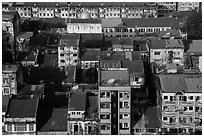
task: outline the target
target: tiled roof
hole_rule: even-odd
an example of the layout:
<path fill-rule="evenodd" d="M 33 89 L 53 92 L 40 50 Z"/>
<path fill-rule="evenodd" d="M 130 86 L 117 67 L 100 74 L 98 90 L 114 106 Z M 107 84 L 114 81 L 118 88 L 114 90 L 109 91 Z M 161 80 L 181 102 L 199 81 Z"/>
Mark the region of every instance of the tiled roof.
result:
<path fill-rule="evenodd" d="M 118 18 L 112 18 L 108 19 L 110 18 L 106 19 L 108 18 L 105 18 L 101 19 L 102 23 L 102 27 L 105 28 L 111 28 L 118 27 L 122 27 L 123 25 L 122 19 Z"/>
<path fill-rule="evenodd" d="M 172 74 L 174 75 L 168 74 L 170 75 L 159 75 L 159 79 L 161 86 L 161 88 L 162 92 L 173 93 L 175 93 L 179 91 L 188 92 L 192 93 L 193 92 L 202 92 L 201 77 L 202 76 L 196 75 L 189 75 L 181 74 L 183 75 Z"/>
<path fill-rule="evenodd" d="M 87 93 L 85 92 L 74 92 L 76 93 L 72 93 L 70 98 L 70 102 L 68 106 L 68 111 L 86 111 L 86 107 Z"/>
<path fill-rule="evenodd" d="M 20 38 L 26 38 L 24 39 L 30 38 L 33 34 L 33 32 L 23 32 L 19 33 L 16 37 L 17 39 Z"/>
<path fill-rule="evenodd" d="M 90 23 L 97 24 L 101 24 L 101 19 L 70 19 L 70 23 Z"/>
<path fill-rule="evenodd" d="M 188 51 L 186 51 L 190 53 L 194 53 L 201 52 L 202 54 L 202 40 L 194 40 L 193 40 L 191 45 L 190 43 L 190 47 Z"/>
<path fill-rule="evenodd" d="M 149 48 L 154 49 L 158 49 L 173 48 L 184 48 L 184 46 L 182 40 L 178 39 L 161 39 L 161 40 L 156 38 L 155 39 L 151 39 L 151 47 Z"/>
<path fill-rule="evenodd" d="M 36 117 L 37 110 L 38 106 L 38 99 L 11 99 L 10 101 L 6 115 L 7 118 L 21 118 Z"/>
<path fill-rule="evenodd" d="M 2 98 L 2 112 L 6 112 L 9 102 L 9 98 L 11 98 L 7 95 L 3 95 Z"/>
<path fill-rule="evenodd" d="M 12 72 L 16 72 L 18 70 L 19 66 L 20 65 L 2 65 L 2 72 L 8 71 Z"/>
<path fill-rule="evenodd" d="M 124 18 L 121 20 L 125 23 L 123 24 L 127 26 L 126 27 L 132 28 L 141 27 L 166 27 L 179 28 L 179 21 L 181 21 L 174 18 Z"/>
<path fill-rule="evenodd" d="M 144 75 L 144 70 L 143 61 L 141 60 L 123 60 L 122 63 L 122 67 L 124 68 L 128 68 L 129 73 L 132 74 Z"/>
<path fill-rule="evenodd" d="M 51 116 L 48 121 L 44 124 L 40 130 L 41 131 L 67 131 L 67 108 L 54 108 L 52 112 Z"/>
<path fill-rule="evenodd" d="M 23 88 L 20 92 L 19 95 L 28 95 L 39 94 L 40 95 L 44 93 L 44 85 L 43 84 L 41 85 L 27 85 L 24 87 Z"/>
<path fill-rule="evenodd" d="M 202 92 L 202 78 L 200 77 L 198 78 L 185 78 L 186 85 L 187 87 L 187 91 L 192 92 Z"/>

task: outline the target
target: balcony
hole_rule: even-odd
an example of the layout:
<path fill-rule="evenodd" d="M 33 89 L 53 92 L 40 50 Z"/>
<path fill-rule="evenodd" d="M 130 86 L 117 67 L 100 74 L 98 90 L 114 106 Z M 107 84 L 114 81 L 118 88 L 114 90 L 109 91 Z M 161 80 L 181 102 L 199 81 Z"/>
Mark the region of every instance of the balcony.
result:
<path fill-rule="evenodd" d="M 107 129 L 105 130 L 101 130 L 100 132 L 101 134 L 105 134 L 110 135 L 111 134 L 111 130 L 109 129 L 110 130 Z"/>
<path fill-rule="evenodd" d="M 111 112 L 111 109 L 109 108 L 100 108 L 100 112 Z"/>
<path fill-rule="evenodd" d="M 196 102 L 196 105 L 201 106 L 202 106 L 202 100 L 200 100 Z"/>
<path fill-rule="evenodd" d="M 182 111 L 181 113 L 180 111 L 180 116 L 192 116 L 193 118 L 194 112 L 195 111 Z"/>
<path fill-rule="evenodd" d="M 165 105 L 175 105 L 175 101 L 162 101 L 162 104 Z"/>
<path fill-rule="evenodd" d="M 195 104 L 194 103 L 193 101 L 187 101 L 189 102 L 185 101 L 181 101 L 181 105 L 187 106 L 185 105 L 189 106 L 190 104 L 191 106 Z"/>
<path fill-rule="evenodd" d="M 162 127 L 165 128 L 176 128 L 177 126 L 176 127 L 176 122 L 171 122 L 173 123 L 167 122 L 162 122 Z"/>
<path fill-rule="evenodd" d="M 196 112 L 195 115 L 195 117 L 200 118 L 202 118 L 202 112 Z"/>
<path fill-rule="evenodd" d="M 100 102 L 110 102 L 111 100 L 111 98 L 109 98 L 101 97 L 100 100 Z"/>
<path fill-rule="evenodd" d="M 120 112 L 126 112 L 124 113 L 130 112 L 130 108 L 120 108 Z"/>
<path fill-rule="evenodd" d="M 176 112 L 172 111 L 163 111 L 162 113 L 163 117 L 164 115 L 169 116 L 176 116 Z"/>
<path fill-rule="evenodd" d="M 100 123 L 111 123 L 111 120 L 109 119 L 100 119 Z"/>

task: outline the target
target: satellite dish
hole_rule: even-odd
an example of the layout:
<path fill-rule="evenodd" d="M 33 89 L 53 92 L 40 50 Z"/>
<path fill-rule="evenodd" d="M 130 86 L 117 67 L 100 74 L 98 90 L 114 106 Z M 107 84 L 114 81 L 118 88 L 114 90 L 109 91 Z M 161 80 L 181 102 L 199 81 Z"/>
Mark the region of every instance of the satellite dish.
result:
<path fill-rule="evenodd" d="M 114 79 L 110 79 L 106 82 L 108 83 L 112 83 L 116 80 Z"/>

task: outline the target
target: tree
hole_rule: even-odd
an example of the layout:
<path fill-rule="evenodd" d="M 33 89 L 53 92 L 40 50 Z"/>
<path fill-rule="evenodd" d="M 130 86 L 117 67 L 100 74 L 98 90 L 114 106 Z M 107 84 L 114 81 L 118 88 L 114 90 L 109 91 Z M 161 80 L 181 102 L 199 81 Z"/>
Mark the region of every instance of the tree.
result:
<path fill-rule="evenodd" d="M 197 12 L 193 11 L 195 12 L 191 12 L 193 13 L 187 18 L 186 25 L 188 37 L 188 39 L 198 40 L 202 39 L 202 13 L 201 11 Z"/>

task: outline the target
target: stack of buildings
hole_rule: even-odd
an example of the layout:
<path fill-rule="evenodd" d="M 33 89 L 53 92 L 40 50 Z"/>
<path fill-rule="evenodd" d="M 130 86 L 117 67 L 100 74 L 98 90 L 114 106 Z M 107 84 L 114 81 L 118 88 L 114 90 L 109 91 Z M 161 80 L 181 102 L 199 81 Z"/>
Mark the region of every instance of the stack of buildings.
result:
<path fill-rule="evenodd" d="M 201 134 L 202 128 L 202 40 L 192 40 L 188 46 L 182 41 L 188 37 L 179 30 L 185 21 L 180 18 L 168 17 L 163 17 L 164 14 L 176 11 L 191 10 L 199 8 L 199 3 L 188 3 L 186 7 L 192 6 L 192 8 L 182 9 L 182 2 L 134 3 L 129 2 L 123 3 L 84 3 L 74 2 L 70 3 L 18 2 L 13 3 L 3 3 L 3 35 L 3 57 L 7 58 L 10 53 L 12 61 L 3 60 L 2 71 L 2 113 L 2 120 L 3 134 L 15 134 L 60 135 L 129 135 L 148 134 L 152 135 L 161 134 Z M 36 30 L 33 32 L 20 32 L 20 17 L 26 19 L 30 18 L 36 20 L 41 19 L 46 22 L 53 21 L 62 21 L 66 27 L 53 28 L 48 30 Z M 35 77 L 38 73 L 42 74 L 39 78 Z M 33 83 L 32 78 L 35 79 Z"/>

